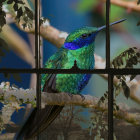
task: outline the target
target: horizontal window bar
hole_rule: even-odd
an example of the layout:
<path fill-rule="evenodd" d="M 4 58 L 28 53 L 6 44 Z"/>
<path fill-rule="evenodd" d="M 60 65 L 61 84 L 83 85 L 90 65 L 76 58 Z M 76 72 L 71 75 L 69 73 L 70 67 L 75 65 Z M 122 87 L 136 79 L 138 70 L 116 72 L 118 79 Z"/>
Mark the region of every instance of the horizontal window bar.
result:
<path fill-rule="evenodd" d="M 45 68 L 35 69 L 37 68 L 31 69 L 15 69 L 5 68 L 7 69 L 3 68 L 5 69 L 0 69 L 0 73 L 37 73 L 41 74 L 46 73 L 51 74 L 49 73 L 62 74 L 62 73 L 67 74 L 85 73 L 94 74 L 106 74 L 121 75 L 136 75 L 140 74 L 140 69 L 114 69 L 113 68 L 107 69 L 95 69 L 91 70 L 75 69 L 49 69 Z"/>

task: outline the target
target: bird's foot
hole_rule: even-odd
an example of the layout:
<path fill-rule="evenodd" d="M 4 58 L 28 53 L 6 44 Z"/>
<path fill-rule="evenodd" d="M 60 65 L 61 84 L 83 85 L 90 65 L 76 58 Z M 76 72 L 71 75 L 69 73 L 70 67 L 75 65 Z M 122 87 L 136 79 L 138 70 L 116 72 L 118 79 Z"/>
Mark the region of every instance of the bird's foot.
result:
<path fill-rule="evenodd" d="M 85 96 L 81 94 L 77 94 L 81 96 L 83 102 L 85 100 Z"/>
<path fill-rule="evenodd" d="M 67 92 L 66 94 L 70 96 L 72 99 L 73 95 L 72 94 Z"/>

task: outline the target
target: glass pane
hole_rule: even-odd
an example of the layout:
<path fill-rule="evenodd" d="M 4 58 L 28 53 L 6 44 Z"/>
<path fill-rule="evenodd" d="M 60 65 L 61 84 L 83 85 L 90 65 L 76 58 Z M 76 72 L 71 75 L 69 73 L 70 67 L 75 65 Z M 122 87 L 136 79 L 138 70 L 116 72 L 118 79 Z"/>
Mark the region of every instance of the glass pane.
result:
<path fill-rule="evenodd" d="M 138 61 L 140 57 L 139 57 L 140 52 L 139 49 L 138 51 L 140 42 L 139 39 L 138 26 L 137 26 L 139 22 L 138 22 L 139 20 L 138 11 L 136 12 L 132 10 L 131 12 L 126 12 L 126 11 L 128 7 L 122 8 L 122 6 L 117 4 L 114 4 L 111 2 L 112 3 L 110 11 L 110 22 L 112 22 L 116 20 L 125 19 L 126 19 L 124 22 L 119 24 L 112 27 L 111 28 L 111 40 L 110 38 L 111 44 L 111 61 L 122 53 L 123 55 L 121 56 L 118 61 L 119 67 L 124 68 L 132 67 L 133 66 L 135 68 L 140 68 L 140 65 Z M 127 1 L 126 0 L 125 5 L 128 5 L 129 1 Z M 134 47 L 136 48 L 134 52 L 131 48 L 135 48 Z M 126 66 L 126 62 L 129 62 L 128 66 L 127 64 Z M 134 4 L 137 5 L 136 1 Z M 130 49 L 129 50 L 129 51 L 126 50 Z M 121 59 L 122 57 L 122 60 L 119 60 Z M 138 55 L 135 54 L 137 53 Z"/>
<path fill-rule="evenodd" d="M 43 12 L 42 13 L 43 17 L 45 17 L 50 20 L 50 25 L 54 27 L 53 28 L 47 27 L 49 33 L 50 29 L 53 36 L 50 37 L 50 39 L 45 40 L 45 36 L 43 42 L 44 42 L 43 47 L 43 63 L 45 63 L 47 59 L 51 56 L 57 51 L 57 48 L 60 48 L 64 43 L 64 41 L 68 34 L 72 32 L 85 26 L 94 27 L 98 27 L 103 25 L 106 23 L 102 20 L 99 20 L 103 17 L 99 17 L 99 19 L 90 7 L 89 11 L 87 7 L 86 12 L 79 7 L 84 6 L 83 2 L 79 1 L 68 1 L 62 0 L 61 2 L 62 4 L 58 7 L 57 5 L 60 3 L 57 1 L 53 1 L 50 0 L 46 1 L 42 1 L 42 8 Z M 101 56 L 101 58 L 105 58 L 105 35 L 104 30 L 103 32 L 99 33 L 96 38 L 94 37 L 93 36 L 92 41 L 88 43 L 93 46 L 90 44 L 94 42 L 95 53 L 99 55 L 97 56 Z M 99 65 L 95 65 L 96 70 L 97 69 L 101 68 L 101 69 L 105 67 L 105 63 L 100 63 L 101 64 Z M 76 46 L 78 47 L 80 47 L 83 45 L 79 43 L 80 46 Z M 95 57 L 99 59 L 100 57 Z M 76 38 L 74 38 L 75 41 L 75 39 L 79 40 Z M 102 59 L 100 59 L 100 62 L 101 62 Z M 57 29 L 58 31 L 54 30 Z M 46 36 L 48 37 L 47 33 Z M 51 8 L 52 6 L 53 8 L 53 9 Z M 95 18 L 92 17 L 96 16 L 95 17 Z M 91 53 L 94 54 L 94 52 Z M 85 14 L 88 13 L 90 14 Z M 51 45 L 50 43 L 51 41 Z"/>
<path fill-rule="evenodd" d="M 46 130 L 43 130 L 40 136 L 40 139 L 45 139 L 45 138 L 50 140 L 53 139 L 83 139 L 92 139 L 103 138 L 107 138 L 107 100 L 106 96 L 107 86 L 107 81 L 103 80 L 103 78 L 99 76 L 94 74 L 91 78 L 87 86 L 82 90 L 81 94 L 85 96 L 85 100 L 83 99 L 78 95 L 70 97 L 69 96 L 71 95 L 67 95 L 66 91 L 64 91 L 65 93 L 53 93 L 52 97 L 50 92 L 47 97 L 50 102 L 51 98 L 51 97 L 57 102 L 66 101 L 74 104 L 74 100 L 78 97 L 77 102 L 75 100 L 75 103 L 80 106 L 70 106 L 66 105 L 61 112 L 54 120 L 49 126 Z M 60 91 L 62 87 L 64 89 L 62 90 L 67 90 L 75 92 L 76 89 L 73 87 L 77 84 L 72 84 L 75 82 L 72 80 L 73 82 L 66 81 L 69 84 L 63 85 L 63 82 L 61 82 L 61 87 L 58 82 L 57 80 L 56 83 L 56 87 L 58 83 L 59 87 L 58 91 L 59 89 Z M 49 118 L 52 119 L 53 117 L 53 113 L 55 113 L 55 109 L 51 109 L 52 110 L 52 114 L 47 111 L 46 110 L 50 109 L 50 106 L 46 106 L 46 109 L 44 113 L 43 118 L 47 120 L 45 121 L 42 120 L 42 126 L 46 127 L 43 125 L 48 121 Z M 67 74 L 62 74 L 63 77 L 63 81 L 67 76 L 72 79 L 72 73 L 71 76 Z M 100 110 L 102 107 L 102 110 L 104 106 L 106 109 L 106 113 L 105 113 Z M 90 103 L 88 104 L 85 102 L 90 102 L 91 100 L 93 107 L 89 107 Z M 102 103 L 102 98 L 106 99 Z M 48 116 L 48 119 L 46 119 L 47 117 L 44 117 L 46 115 Z M 82 102 L 85 107 L 82 107 Z M 62 95 L 58 97 L 56 97 L 60 94 Z M 50 117 L 49 115 L 45 113 L 50 113 Z M 77 77 L 81 75 L 79 74 L 78 73 Z M 101 89 L 100 85 L 103 85 Z M 98 101 L 99 103 L 99 108 L 98 105 Z M 53 99 L 52 102 L 53 104 Z"/>
<path fill-rule="evenodd" d="M 120 79 L 119 81 L 117 81 L 116 77 L 115 78 L 117 82 L 116 83 L 117 86 L 115 87 L 114 88 L 115 101 L 114 102 L 114 123 L 114 138 L 115 136 L 117 140 L 123 140 L 134 139 L 138 140 L 140 135 L 139 132 L 139 115 L 140 109 L 139 111 L 140 98 L 139 94 L 140 88 L 139 80 L 139 76 L 133 77 L 135 78 L 131 81 L 129 80 L 131 76 L 126 76 L 122 75 L 124 76 L 116 76 Z M 127 132 L 125 131 L 127 128 Z M 120 81 L 121 80 L 121 82 L 119 82 Z"/>
<path fill-rule="evenodd" d="M 0 20 L 4 22 L 1 22 L 0 27 L 1 32 L 0 33 L 0 56 L 1 64 L 0 68 L 30 68 L 34 66 L 34 35 L 26 32 L 30 32 L 32 23 L 33 22 L 32 19 L 34 17 L 29 16 L 29 12 L 32 16 L 32 12 L 33 12 L 28 2 L 24 3 L 16 2 L 8 0 L 7 2 L 1 2 L 2 4 L 2 13 L 3 13 Z"/>
<path fill-rule="evenodd" d="M 29 74 L 11 74 L 10 73 L 3 75 L 4 74 L 0 74 L 0 103 L 0 109 L 1 113 L 0 118 L 1 120 L 0 131 L 2 135 L 0 135 L 0 139 L 13 139 L 13 138 L 17 132 L 18 132 L 28 116 L 28 114 L 31 108 L 31 104 L 34 105 L 35 105 L 35 92 L 34 92 L 30 89 L 29 91 L 31 79 L 31 75 Z"/>

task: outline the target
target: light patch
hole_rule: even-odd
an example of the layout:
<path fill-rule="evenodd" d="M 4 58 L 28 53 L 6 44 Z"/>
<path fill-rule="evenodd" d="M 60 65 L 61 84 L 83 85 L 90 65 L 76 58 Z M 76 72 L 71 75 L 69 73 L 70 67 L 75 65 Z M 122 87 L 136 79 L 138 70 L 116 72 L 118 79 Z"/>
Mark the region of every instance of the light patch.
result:
<path fill-rule="evenodd" d="M 68 33 L 66 32 L 61 31 L 59 34 L 59 38 L 65 38 L 66 39 L 68 35 Z"/>

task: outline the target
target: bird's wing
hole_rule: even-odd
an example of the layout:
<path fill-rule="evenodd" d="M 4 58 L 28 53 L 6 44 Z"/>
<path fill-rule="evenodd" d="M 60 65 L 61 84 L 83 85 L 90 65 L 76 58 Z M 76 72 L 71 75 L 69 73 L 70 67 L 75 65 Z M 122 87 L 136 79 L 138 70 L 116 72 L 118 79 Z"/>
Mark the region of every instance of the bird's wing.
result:
<path fill-rule="evenodd" d="M 63 48 L 62 47 L 59 51 L 49 58 L 50 59 L 46 62 L 45 67 L 45 68 L 56 69 L 61 69 L 66 62 L 67 56 L 67 50 Z M 58 74 L 44 74 L 42 77 L 42 91 L 49 92 L 49 93 L 54 92 L 52 93 L 58 92 L 56 88 L 56 75 Z"/>
<path fill-rule="evenodd" d="M 41 109 L 40 114 L 39 120 L 36 118 L 34 118 L 37 111 L 37 109 L 34 109 L 29 117 L 27 121 L 23 127 L 25 130 L 25 131 L 21 129 L 17 137 L 17 140 L 18 140 L 18 136 L 20 137 L 28 137 L 26 138 L 32 137 L 40 133 L 41 132 L 50 125 L 53 120 L 58 116 L 63 108 L 63 106 L 53 105 L 48 105 L 43 109 Z M 62 48 L 59 51 L 49 58 L 45 65 L 45 68 L 56 69 L 61 69 L 65 63 L 67 58 L 67 50 L 66 50 Z M 42 78 L 42 90 L 43 92 L 47 92 L 54 93 L 59 92 L 57 88 L 56 90 L 56 75 L 58 74 L 44 74 Z M 24 133 L 24 136 L 23 135 L 22 133 Z M 27 127 L 28 125 L 28 129 Z"/>

